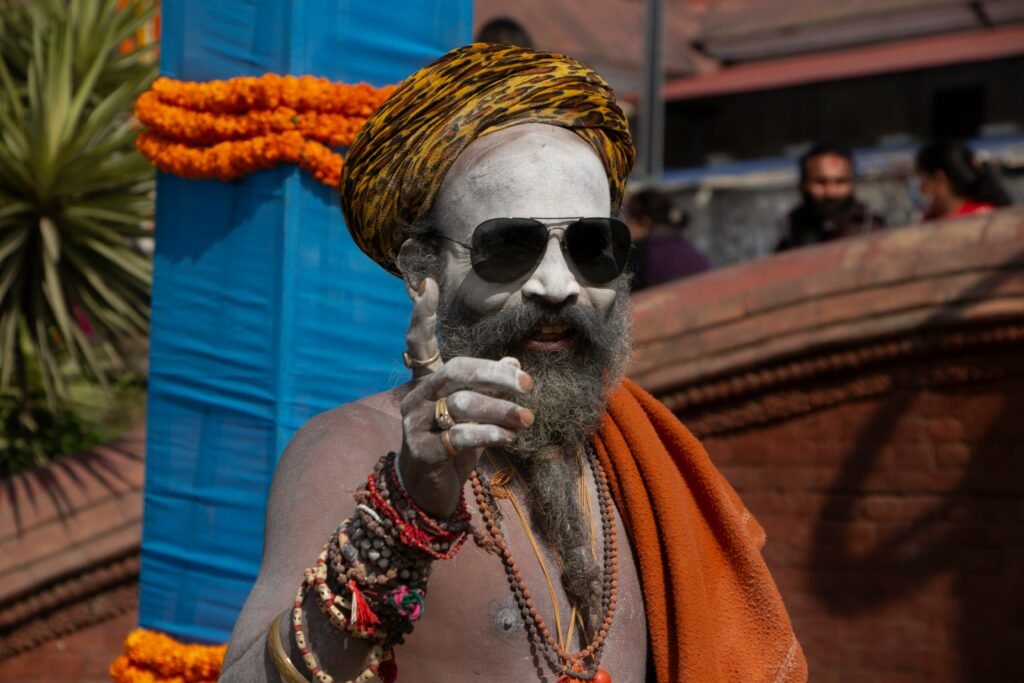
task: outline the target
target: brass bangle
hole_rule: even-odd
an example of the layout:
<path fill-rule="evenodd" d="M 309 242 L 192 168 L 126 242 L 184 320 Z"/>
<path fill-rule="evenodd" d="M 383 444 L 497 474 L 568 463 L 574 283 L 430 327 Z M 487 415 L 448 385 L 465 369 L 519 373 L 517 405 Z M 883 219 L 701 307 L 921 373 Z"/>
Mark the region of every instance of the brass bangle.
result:
<path fill-rule="evenodd" d="M 284 683 L 311 683 L 308 679 L 303 676 L 290 659 L 284 649 L 280 635 L 280 624 L 283 613 L 278 615 L 271 625 L 267 635 L 267 646 L 276 668 L 281 678 Z"/>

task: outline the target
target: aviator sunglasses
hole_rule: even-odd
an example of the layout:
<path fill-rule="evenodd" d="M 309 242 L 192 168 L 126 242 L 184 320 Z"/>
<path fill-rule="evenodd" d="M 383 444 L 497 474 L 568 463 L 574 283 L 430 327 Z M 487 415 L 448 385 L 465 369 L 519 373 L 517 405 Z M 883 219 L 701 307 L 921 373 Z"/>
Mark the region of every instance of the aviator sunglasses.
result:
<path fill-rule="evenodd" d="M 559 239 L 563 255 L 588 282 L 599 285 L 607 284 L 619 276 L 626 268 L 632 246 L 631 236 L 628 227 L 619 219 L 598 217 L 546 218 L 542 220 L 559 221 L 553 225 L 545 225 L 539 218 L 491 218 L 479 224 L 473 232 L 470 245 L 447 237 L 440 237 L 470 250 L 473 270 L 480 278 L 493 283 L 508 283 L 523 277 L 532 271 L 544 256 L 552 231 L 563 231 Z"/>

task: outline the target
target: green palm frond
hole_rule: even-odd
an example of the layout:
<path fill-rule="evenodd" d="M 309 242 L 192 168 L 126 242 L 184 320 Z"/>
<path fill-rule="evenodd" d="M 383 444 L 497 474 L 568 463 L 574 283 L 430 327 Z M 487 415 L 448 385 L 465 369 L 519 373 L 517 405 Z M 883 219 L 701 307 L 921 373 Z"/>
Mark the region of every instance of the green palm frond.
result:
<path fill-rule="evenodd" d="M 104 384 L 121 363 L 113 341 L 146 337 L 149 313 L 150 259 L 135 246 L 135 239 L 148 235 L 153 211 L 154 171 L 135 149 L 131 113 L 134 101 L 156 77 L 156 67 L 148 48 L 123 53 L 119 47 L 153 14 L 151 3 L 140 0 L 118 10 L 117 0 L 0 2 L 0 391 L 28 390 L 30 372 L 35 375 L 52 405 L 68 403 L 68 376 L 85 376 Z"/>

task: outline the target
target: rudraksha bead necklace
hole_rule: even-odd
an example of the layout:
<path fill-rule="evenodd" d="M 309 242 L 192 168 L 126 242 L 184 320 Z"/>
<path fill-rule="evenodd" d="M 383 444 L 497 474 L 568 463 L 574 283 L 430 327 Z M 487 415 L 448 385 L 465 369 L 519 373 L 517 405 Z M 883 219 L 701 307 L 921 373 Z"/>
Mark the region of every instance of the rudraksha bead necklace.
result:
<path fill-rule="evenodd" d="M 538 645 L 554 668 L 562 673 L 559 683 L 570 683 L 574 681 L 611 681 L 609 674 L 598 668 L 605 641 L 613 620 L 617 599 L 617 536 L 614 520 L 614 506 L 606 476 L 592 448 L 586 445 L 587 458 L 592 469 L 600 498 L 600 512 L 603 535 L 603 579 L 602 602 L 604 617 L 601 625 L 590 643 L 578 652 L 572 654 L 561 647 L 534 606 L 532 595 L 524 581 L 519 566 L 513 557 L 487 498 L 484 486 L 476 469 L 470 475 L 472 486 L 485 526 L 500 554 L 513 595 L 522 613 L 528 634 Z"/>

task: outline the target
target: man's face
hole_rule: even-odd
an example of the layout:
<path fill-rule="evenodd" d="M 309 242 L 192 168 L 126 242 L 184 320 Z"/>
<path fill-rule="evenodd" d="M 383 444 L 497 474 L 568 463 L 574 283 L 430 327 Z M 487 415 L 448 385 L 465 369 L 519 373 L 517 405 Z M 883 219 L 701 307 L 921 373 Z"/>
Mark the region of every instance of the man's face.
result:
<path fill-rule="evenodd" d="M 560 230 L 552 231 L 544 254 L 533 270 L 509 283 L 489 283 L 472 270 L 470 250 L 442 240 L 439 323 L 442 350 L 448 358 L 459 355 L 496 359 L 514 355 L 538 384 L 527 403 L 538 417 L 532 427 L 520 433 L 517 447 L 527 450 L 563 440 L 576 441 L 596 427 L 604 408 L 605 389 L 622 374 L 629 351 L 628 289 L 625 276 L 601 286 L 587 281 L 561 251 Z M 524 124 L 479 139 L 462 153 L 445 178 L 431 214 L 431 222 L 445 237 L 469 244 L 479 223 L 497 217 L 540 217 L 546 225 L 565 225 L 565 219 L 609 216 L 610 194 L 603 164 L 588 145 L 568 130 L 541 124 Z"/>
<path fill-rule="evenodd" d="M 805 176 L 801 188 L 804 197 L 824 213 L 844 205 L 851 200 L 853 193 L 853 171 L 851 163 L 841 156 L 834 154 L 824 154 L 807 159 Z"/>
<path fill-rule="evenodd" d="M 525 124 L 489 135 L 474 142 L 463 152 L 447 174 L 434 205 L 431 222 L 448 238 L 470 244 L 475 228 L 485 220 L 498 217 L 539 217 L 546 225 L 566 224 L 553 219 L 610 215 L 610 195 L 604 167 L 592 149 L 572 132 L 551 125 Z M 615 298 L 615 282 L 597 286 L 587 282 L 563 256 L 557 237 L 561 231 L 555 230 L 549 239 L 547 251 L 535 269 L 511 283 L 489 283 L 472 271 L 470 251 L 447 241 L 444 245 L 445 288 L 453 292 L 467 312 L 480 317 L 529 300 L 548 307 L 574 303 L 606 314 Z"/>

